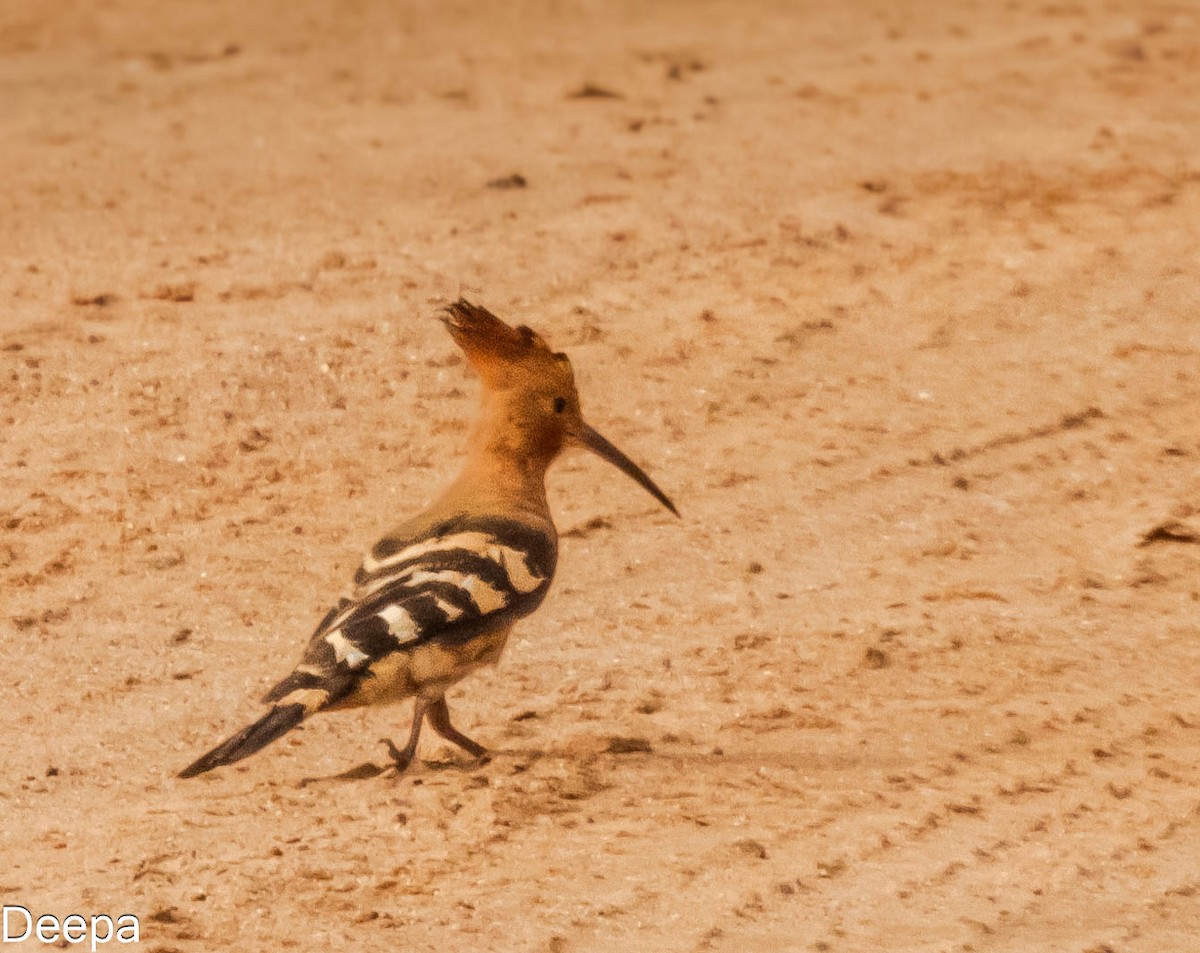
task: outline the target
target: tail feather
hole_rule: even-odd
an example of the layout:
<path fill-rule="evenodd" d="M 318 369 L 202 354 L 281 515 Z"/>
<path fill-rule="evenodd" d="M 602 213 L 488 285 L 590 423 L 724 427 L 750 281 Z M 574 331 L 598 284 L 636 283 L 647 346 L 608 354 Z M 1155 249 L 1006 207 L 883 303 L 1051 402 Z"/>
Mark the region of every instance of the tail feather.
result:
<path fill-rule="evenodd" d="M 301 723 L 308 713 L 305 705 L 296 703 L 274 707 L 260 719 L 226 740 L 181 771 L 178 776 L 182 778 L 190 778 L 220 766 L 236 762 L 257 752 Z"/>

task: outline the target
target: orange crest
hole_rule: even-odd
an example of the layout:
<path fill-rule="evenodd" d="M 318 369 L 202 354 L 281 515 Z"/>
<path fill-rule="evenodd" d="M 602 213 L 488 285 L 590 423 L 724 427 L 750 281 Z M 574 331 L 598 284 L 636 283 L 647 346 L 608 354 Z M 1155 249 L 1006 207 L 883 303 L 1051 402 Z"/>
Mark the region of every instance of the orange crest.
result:
<path fill-rule="evenodd" d="M 473 304 L 463 298 L 446 307 L 442 320 L 470 363 L 488 387 L 501 388 L 523 372 L 536 372 L 549 363 L 565 362 L 565 355 L 554 354 L 541 336 L 527 326 L 511 327 L 486 309 Z"/>

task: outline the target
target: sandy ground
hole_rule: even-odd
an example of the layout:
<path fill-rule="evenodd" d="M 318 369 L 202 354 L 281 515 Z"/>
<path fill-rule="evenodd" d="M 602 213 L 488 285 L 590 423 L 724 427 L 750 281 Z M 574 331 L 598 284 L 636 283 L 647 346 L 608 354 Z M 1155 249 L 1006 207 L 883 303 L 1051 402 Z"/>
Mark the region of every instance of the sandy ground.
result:
<path fill-rule="evenodd" d="M 466 3 L 211 2 L 169 7 L 144 0 L 64 1 L 0 6 L 0 669 L 5 675 L 0 753 L 0 900 L 42 913 L 136 913 L 144 950 L 683 951 L 1193 951 L 1200 940 L 1200 427 L 1200 10 L 1190 3 L 527 3 L 485 13 Z M 593 458 L 568 458 L 550 478 L 564 548 L 550 600 L 515 636 L 501 665 L 460 685 L 452 699 L 462 725 L 497 752 L 480 768 L 431 738 L 406 778 L 302 784 L 384 754 L 377 739 L 406 731 L 407 707 L 323 716 L 243 765 L 184 783 L 173 772 L 257 713 L 256 697 L 282 675 L 377 533 L 424 503 L 454 471 L 476 387 L 433 314 L 461 291 L 572 353 L 589 417 L 677 498 L 681 522 Z"/>

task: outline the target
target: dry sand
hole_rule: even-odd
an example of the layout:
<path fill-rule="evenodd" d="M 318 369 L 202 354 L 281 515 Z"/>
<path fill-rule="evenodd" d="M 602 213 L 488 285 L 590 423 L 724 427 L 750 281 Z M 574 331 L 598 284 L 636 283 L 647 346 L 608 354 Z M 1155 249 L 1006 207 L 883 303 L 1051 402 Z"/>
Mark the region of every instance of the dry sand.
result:
<path fill-rule="evenodd" d="M 1200 427 L 1200 9 L 1193 3 L 558 3 L 438 3 L 17 1 L 0 8 L 0 668 L 5 676 L 0 754 L 0 900 L 39 912 L 138 914 L 145 951 L 1061 951 L 1075 953 L 1194 951 L 1200 941 Z M 404 737 L 407 707 L 323 716 L 243 765 L 184 783 L 173 772 L 257 713 L 256 697 L 285 672 L 374 537 L 453 475 L 476 387 L 433 314 L 461 291 L 572 353 L 589 417 L 672 492 L 685 516 L 678 522 L 593 458 L 571 457 L 550 478 L 564 549 L 550 600 L 520 628 L 500 666 L 463 683 L 451 697 L 462 726 L 496 749 L 491 764 L 473 767 L 432 737 L 405 778 L 301 785 L 383 754 L 380 736 Z"/>

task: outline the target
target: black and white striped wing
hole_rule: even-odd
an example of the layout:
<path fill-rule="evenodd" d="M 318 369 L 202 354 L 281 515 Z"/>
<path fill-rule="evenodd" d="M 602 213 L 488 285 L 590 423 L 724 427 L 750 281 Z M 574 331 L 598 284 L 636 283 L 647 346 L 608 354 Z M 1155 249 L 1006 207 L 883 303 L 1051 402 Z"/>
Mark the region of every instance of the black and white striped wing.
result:
<path fill-rule="evenodd" d="M 376 545 L 355 576 L 355 598 L 342 600 L 326 617 L 313 634 L 301 665 L 269 693 L 265 701 L 279 701 L 298 689 L 318 689 L 329 693 L 325 705 L 344 695 L 371 666 L 391 654 L 431 641 L 459 645 L 482 633 L 504 626 L 534 611 L 546 597 L 557 556 L 554 536 L 511 520 L 463 518 L 435 526 L 433 532 L 417 540 L 386 538 Z"/>

